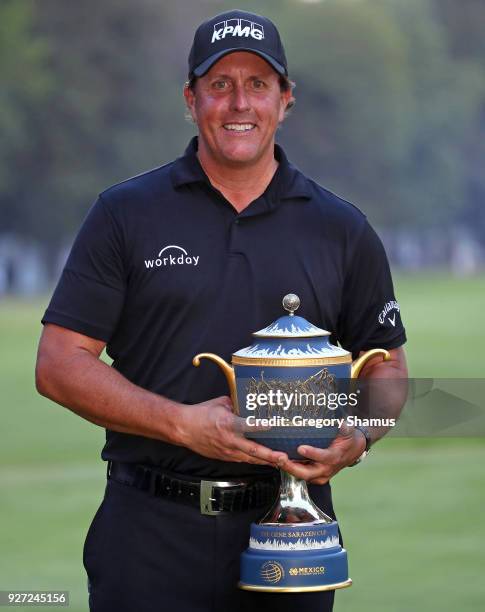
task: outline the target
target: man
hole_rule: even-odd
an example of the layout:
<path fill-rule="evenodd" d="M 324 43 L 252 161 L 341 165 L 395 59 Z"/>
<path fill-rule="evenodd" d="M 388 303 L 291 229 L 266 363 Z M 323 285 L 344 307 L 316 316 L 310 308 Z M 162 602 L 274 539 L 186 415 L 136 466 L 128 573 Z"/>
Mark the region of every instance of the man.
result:
<path fill-rule="evenodd" d="M 343 467 L 353 465 L 370 445 L 369 432 L 346 428 L 326 452 L 305 446 L 299 450 L 310 462 L 305 466 L 245 438 L 240 420 L 233 416 L 223 375 L 208 363 L 197 371 L 190 362 L 196 353 L 210 351 L 229 359 L 232 352 L 250 343 L 250 334 L 279 316 L 281 296 L 294 291 L 302 299 L 302 314 L 315 324 L 334 331 L 334 339 L 355 354 L 377 346 L 389 349 L 393 358 L 387 363 L 369 362 L 365 375 L 393 378 L 406 375 L 402 347 L 406 337 L 396 309 L 393 324 L 377 320 L 384 305 L 395 302 L 387 261 L 382 246 L 361 212 L 308 179 L 289 163 L 282 149 L 275 145 L 275 133 L 293 99 L 284 52 L 277 29 L 267 18 L 235 10 L 207 20 L 197 29 L 189 59 L 189 80 L 184 89 L 185 102 L 199 132 L 180 159 L 103 191 L 82 226 L 46 314 L 37 363 L 38 391 L 106 430 L 107 439 L 101 457 L 108 462 L 108 481 L 104 498 L 90 527 L 84 547 L 84 561 L 89 580 L 91 611 L 146 612 L 176 608 L 181 611 L 278 610 L 332 610 L 333 592 L 275 595 L 238 591 L 239 554 L 248 546 L 248 525 L 262 515 L 275 494 L 275 465 L 309 481 L 312 496 L 323 510 L 334 517 L 328 480 Z M 201 491 L 210 484 L 215 514 L 207 515 L 201 506 Z M 105 345 L 114 365 L 110 367 L 98 359 Z M 235 482 L 226 490 L 212 481 Z"/>

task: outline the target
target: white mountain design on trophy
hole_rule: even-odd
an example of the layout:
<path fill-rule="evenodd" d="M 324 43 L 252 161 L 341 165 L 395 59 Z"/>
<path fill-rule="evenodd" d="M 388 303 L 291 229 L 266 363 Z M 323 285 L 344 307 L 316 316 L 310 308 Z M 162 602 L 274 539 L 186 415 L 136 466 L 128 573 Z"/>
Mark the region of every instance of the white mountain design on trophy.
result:
<path fill-rule="evenodd" d="M 254 549 L 269 550 L 304 550 L 330 548 L 339 546 L 339 538 L 334 536 L 321 540 L 317 540 L 309 538 L 304 539 L 300 538 L 295 541 L 282 542 L 281 540 L 273 539 L 266 539 L 264 542 L 253 537 L 250 538 L 250 548 Z"/>

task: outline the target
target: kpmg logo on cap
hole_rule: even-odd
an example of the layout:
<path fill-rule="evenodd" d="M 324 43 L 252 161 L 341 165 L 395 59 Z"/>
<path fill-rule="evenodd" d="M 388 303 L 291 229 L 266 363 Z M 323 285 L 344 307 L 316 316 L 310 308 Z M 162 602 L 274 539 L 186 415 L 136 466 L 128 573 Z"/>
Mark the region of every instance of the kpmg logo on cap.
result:
<path fill-rule="evenodd" d="M 264 28 L 260 24 L 243 19 L 231 19 L 215 24 L 211 42 L 211 43 L 224 39 L 227 35 L 242 37 L 251 37 L 257 40 L 262 40 L 264 37 Z"/>

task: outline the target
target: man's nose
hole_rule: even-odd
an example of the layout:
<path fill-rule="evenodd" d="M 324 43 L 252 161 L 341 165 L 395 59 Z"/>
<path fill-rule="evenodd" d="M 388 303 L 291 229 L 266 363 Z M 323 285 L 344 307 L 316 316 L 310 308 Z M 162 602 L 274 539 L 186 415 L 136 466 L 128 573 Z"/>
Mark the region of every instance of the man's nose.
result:
<path fill-rule="evenodd" d="M 244 112 L 250 110 L 250 103 L 248 94 L 244 87 L 240 85 L 236 85 L 233 90 L 232 103 L 233 110 L 240 112 Z"/>

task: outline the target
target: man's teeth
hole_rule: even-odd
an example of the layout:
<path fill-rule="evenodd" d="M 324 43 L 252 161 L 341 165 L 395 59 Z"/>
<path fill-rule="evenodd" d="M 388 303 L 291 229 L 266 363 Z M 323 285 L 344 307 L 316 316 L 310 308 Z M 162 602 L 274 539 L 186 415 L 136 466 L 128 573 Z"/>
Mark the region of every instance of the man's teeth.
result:
<path fill-rule="evenodd" d="M 241 131 L 246 131 L 251 130 L 256 126 L 253 124 L 225 124 L 223 127 L 228 130 Z"/>

